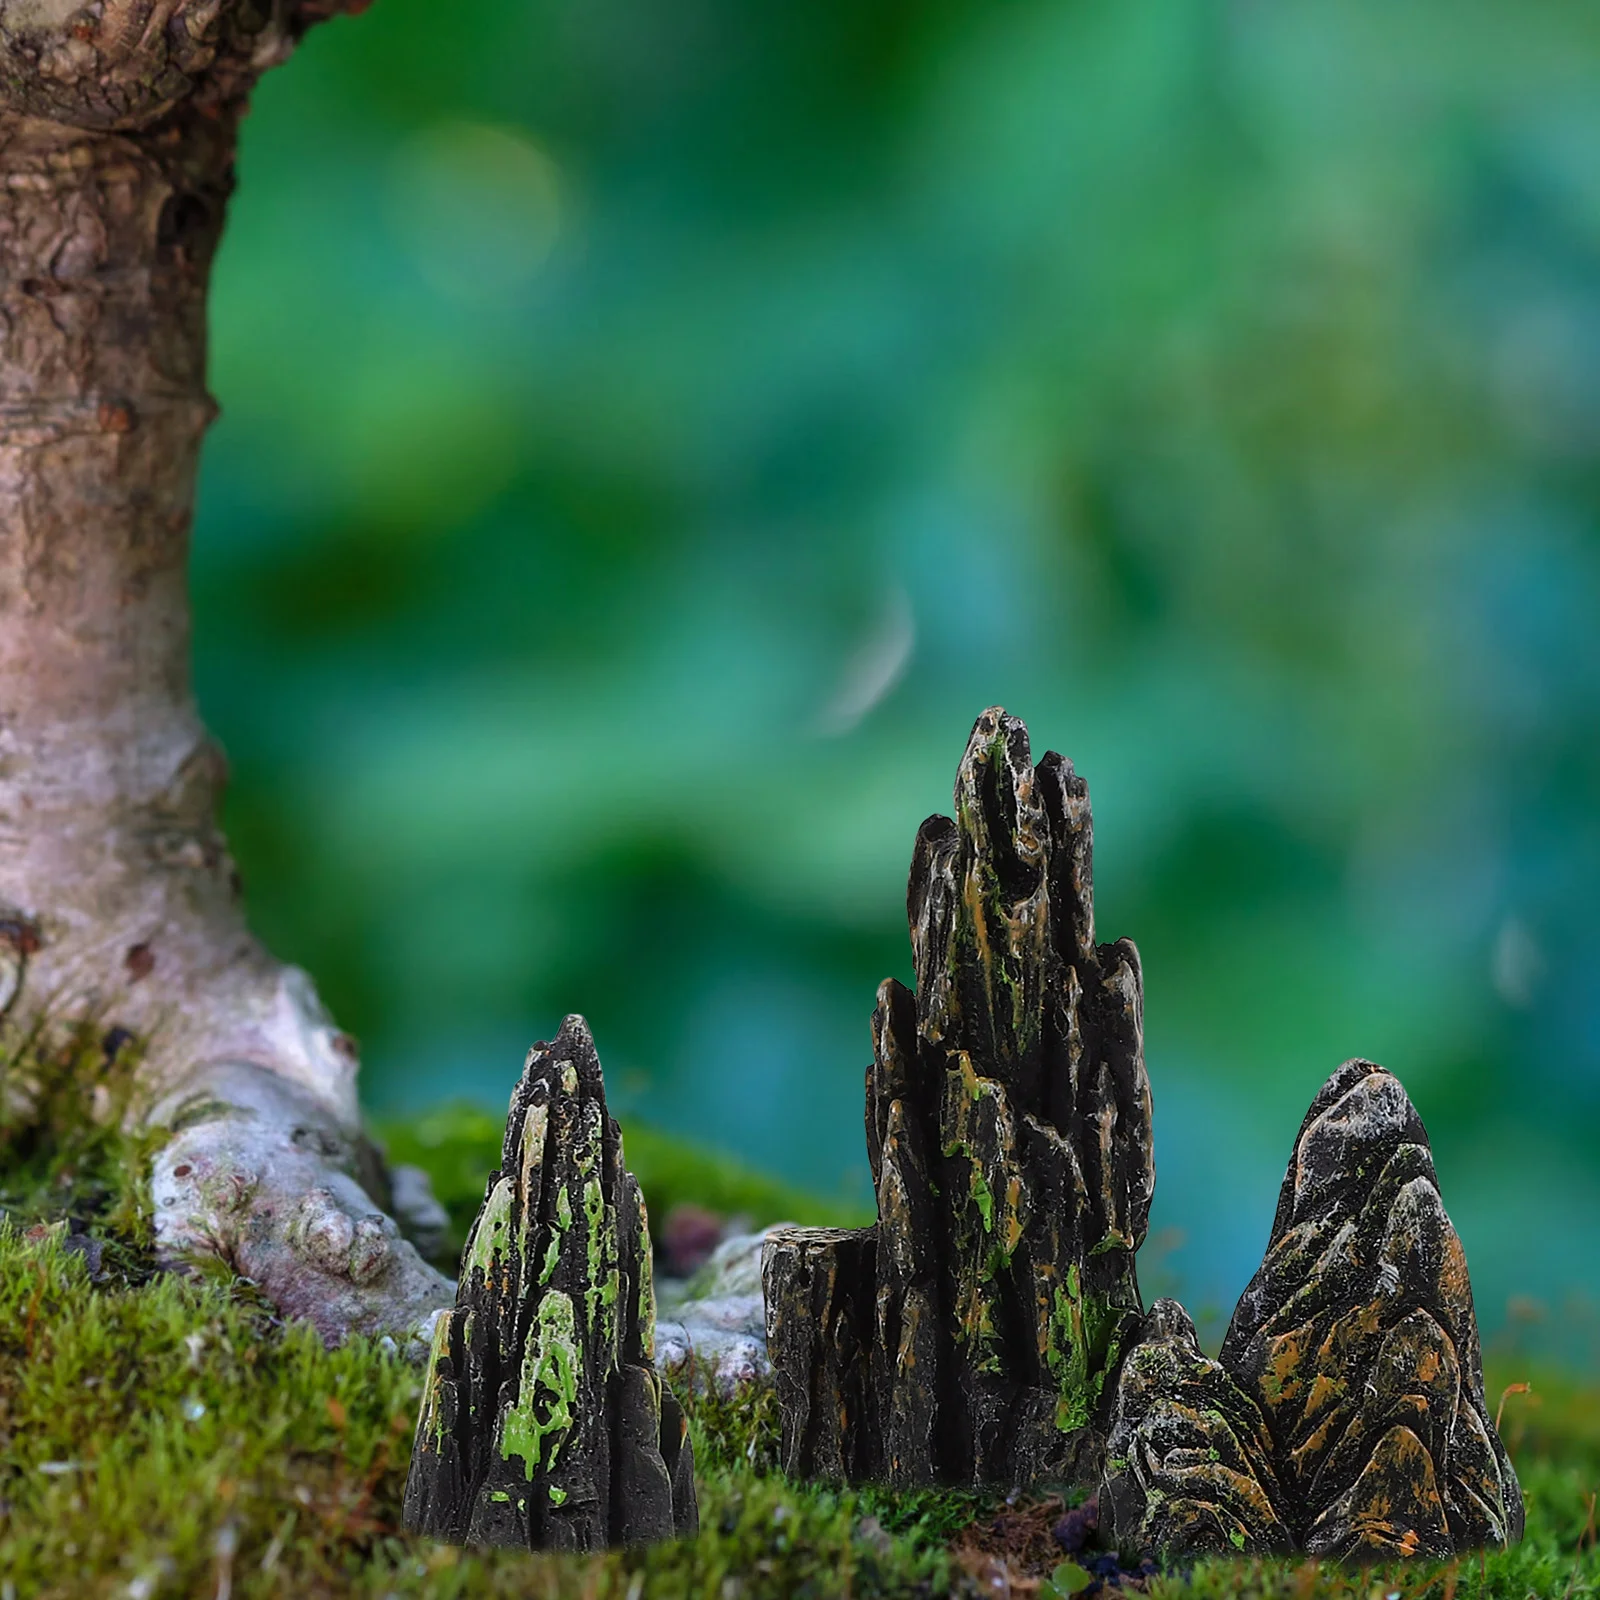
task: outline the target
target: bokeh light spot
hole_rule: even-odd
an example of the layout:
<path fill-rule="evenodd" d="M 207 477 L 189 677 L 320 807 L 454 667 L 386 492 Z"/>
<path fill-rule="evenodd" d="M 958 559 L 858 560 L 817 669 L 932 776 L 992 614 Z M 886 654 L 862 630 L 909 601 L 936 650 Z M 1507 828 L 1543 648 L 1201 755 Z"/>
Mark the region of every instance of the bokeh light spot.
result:
<path fill-rule="evenodd" d="M 444 122 L 427 127 L 405 144 L 395 158 L 390 187 L 391 223 L 423 278 L 437 293 L 464 302 L 503 301 L 529 285 L 551 255 L 562 232 L 565 207 L 562 176 L 552 158 L 522 131 L 468 122 Z"/>

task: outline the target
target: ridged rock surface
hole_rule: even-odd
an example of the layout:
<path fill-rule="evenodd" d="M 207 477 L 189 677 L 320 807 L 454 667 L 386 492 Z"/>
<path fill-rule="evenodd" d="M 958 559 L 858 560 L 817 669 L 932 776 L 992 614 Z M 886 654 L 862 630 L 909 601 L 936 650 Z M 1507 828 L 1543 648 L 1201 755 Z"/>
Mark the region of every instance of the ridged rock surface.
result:
<path fill-rule="evenodd" d="M 917 990 L 889 979 L 879 991 L 866 1096 L 866 1139 L 877 1192 L 878 1224 L 866 1230 L 789 1229 L 770 1238 L 764 1260 L 768 1345 L 783 1411 L 785 1467 L 792 1474 L 916 1485 L 936 1482 L 1011 1484 L 1080 1478 L 1099 1471 L 1101 1392 L 1142 1309 L 1133 1268 L 1153 1189 L 1150 1098 L 1142 1057 L 1142 994 L 1138 955 L 1129 941 L 1096 945 L 1092 911 L 1090 807 L 1085 782 L 1053 751 L 1033 767 L 1025 725 L 995 708 L 977 721 L 955 782 L 955 818 L 932 816 L 917 835 L 907 898 Z"/>
<path fill-rule="evenodd" d="M 692 1455 L 682 1411 L 653 1368 L 654 1308 L 648 1226 L 637 1183 L 625 1167 L 619 1130 L 606 1109 L 600 1064 L 584 1020 L 568 1016 L 554 1043 L 535 1045 L 512 1099 L 502 1155 L 463 1255 L 456 1306 L 438 1320 L 403 1509 L 408 1529 L 450 1542 L 575 1551 L 648 1542 L 694 1532 L 697 1524 Z"/>
<path fill-rule="evenodd" d="M 1464 1251 L 1443 1207 L 1424 1127 L 1396 1077 L 1368 1061 L 1350 1061 L 1336 1071 L 1311 1104 L 1286 1175 L 1265 1260 L 1240 1300 L 1216 1364 L 1203 1361 L 1167 1312 L 1153 1312 L 1118 1384 L 1107 1486 L 1118 1538 L 1125 1543 L 1191 1550 L 1292 1545 L 1316 1556 L 1359 1559 L 1404 1556 L 1442 1557 L 1520 1539 L 1524 1514 L 1517 1479 L 1485 1405 L 1479 1343 Z M 1220 1456 L 1239 1477 L 1223 1484 L 1213 1468 Z M 1174 1413 L 1189 1405 L 1190 1432 L 1174 1428 Z M 1282 1532 L 1260 1513 L 1272 1505 Z M 1156 1379 L 1165 1362 L 1174 1372 L 1170 1382 Z M 1203 1388 L 1210 1404 L 1187 1404 Z"/>
<path fill-rule="evenodd" d="M 1116 1531 L 1119 1544 L 1148 1550 L 1268 1553 L 1293 1548 L 1292 1518 L 1274 1470 L 1272 1445 L 1261 1410 L 1220 1364 L 1201 1353 L 1192 1321 L 1176 1301 L 1156 1300 L 1133 1348 L 1127 1354 L 1116 1385 L 1108 1446 L 1108 1476 L 1100 1500 L 1101 1515 Z"/>

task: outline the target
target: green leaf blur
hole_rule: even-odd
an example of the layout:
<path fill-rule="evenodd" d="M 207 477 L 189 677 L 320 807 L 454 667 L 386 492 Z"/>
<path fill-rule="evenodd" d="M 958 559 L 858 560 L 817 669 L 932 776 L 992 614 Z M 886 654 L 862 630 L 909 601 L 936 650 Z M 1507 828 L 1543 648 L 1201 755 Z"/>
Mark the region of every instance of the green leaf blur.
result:
<path fill-rule="evenodd" d="M 577 1009 L 593 1023 L 615 1108 L 850 1205 L 867 1194 L 860 1093 L 875 983 L 908 972 L 902 891 L 915 826 L 941 808 L 972 717 L 1001 702 L 1088 775 L 1096 804 L 1100 928 L 1142 948 L 1160 1177 L 1148 1278 L 1181 1291 L 1214 1328 L 1260 1256 L 1283 1163 L 1306 1103 L 1341 1059 L 1363 1053 L 1397 1070 L 1424 1114 L 1490 1337 L 1596 1360 L 1600 1174 L 1600 20 L 1590 8 L 1377 3 L 1094 5 L 1081 0 L 860 0 L 849 6 L 389 0 L 323 29 L 256 96 L 217 285 L 212 381 L 225 413 L 208 446 L 194 560 L 199 695 L 236 768 L 228 815 L 256 923 L 364 1041 L 367 1100 L 386 1115 L 472 1098 L 499 1114 L 528 1044 Z"/>

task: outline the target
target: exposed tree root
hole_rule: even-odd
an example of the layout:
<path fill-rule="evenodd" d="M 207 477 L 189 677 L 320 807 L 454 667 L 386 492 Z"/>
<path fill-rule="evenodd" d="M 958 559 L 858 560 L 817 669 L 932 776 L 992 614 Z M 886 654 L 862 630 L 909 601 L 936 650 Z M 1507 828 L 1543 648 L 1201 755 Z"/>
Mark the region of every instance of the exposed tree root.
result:
<path fill-rule="evenodd" d="M 157 1247 L 170 1258 L 207 1248 L 232 1261 L 287 1312 L 310 1319 L 330 1341 L 356 1329 L 405 1331 L 449 1298 L 447 1281 L 427 1267 L 387 1214 L 392 1197 L 381 1163 L 361 1135 L 354 1090 L 355 1044 L 331 1025 L 305 975 L 274 962 L 246 931 L 233 867 L 215 820 L 226 764 L 198 721 L 190 688 L 186 560 L 198 448 L 215 407 L 206 389 L 206 291 L 233 181 L 237 128 L 256 76 L 286 55 L 307 26 L 361 0 L 22 0 L 0 7 L 0 513 L 0 1021 L 28 1036 L 44 1018 L 95 1018 L 142 1041 L 137 1110 L 172 1130 L 155 1164 Z M 413 1183 L 411 1211 L 427 1210 Z"/>

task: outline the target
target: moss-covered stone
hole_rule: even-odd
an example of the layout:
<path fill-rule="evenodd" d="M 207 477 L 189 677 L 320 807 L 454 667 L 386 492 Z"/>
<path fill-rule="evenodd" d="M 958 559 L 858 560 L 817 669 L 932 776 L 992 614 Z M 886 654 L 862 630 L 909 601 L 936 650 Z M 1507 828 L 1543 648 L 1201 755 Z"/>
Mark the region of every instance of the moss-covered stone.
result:
<path fill-rule="evenodd" d="M 535 1046 L 512 1100 L 501 1160 L 463 1254 L 456 1308 L 441 1319 L 433 1347 L 404 1507 L 409 1528 L 454 1542 L 579 1550 L 654 1540 L 692 1531 L 696 1523 L 693 1465 L 682 1414 L 652 1367 L 654 1317 L 648 1225 L 638 1187 L 624 1164 L 619 1130 L 606 1112 L 599 1060 L 582 1018 L 569 1017 L 553 1044 Z"/>
<path fill-rule="evenodd" d="M 1099 1407 L 1107 1376 L 1142 1310 L 1133 1268 L 1153 1189 L 1149 1088 L 1143 1067 L 1140 971 L 1132 943 L 1096 945 L 1093 934 L 1090 813 L 1086 785 L 1055 752 L 1033 766 L 1024 724 L 995 708 L 978 719 L 956 778 L 953 819 L 936 815 L 919 830 L 907 892 L 916 992 L 890 979 L 880 988 L 867 1090 L 867 1143 L 877 1190 L 878 1222 L 872 1231 L 794 1230 L 769 1244 L 766 1276 L 769 1347 L 784 1409 L 785 1464 L 792 1473 L 884 1480 L 898 1486 L 1070 1480 L 1099 1470 Z"/>
<path fill-rule="evenodd" d="M 200 1276 L 138 1271 L 143 1224 L 130 1212 L 122 1234 L 104 1195 L 50 1227 L 67 1191 L 53 1183 L 4 1201 L 15 1225 L 0 1224 L 0 1411 L 6 1437 L 0 1576 L 30 1600 L 82 1600 L 86 1595 L 213 1595 L 230 1582 L 235 1600 L 344 1595 L 403 1600 L 519 1600 L 671 1595 L 691 1600 L 777 1600 L 848 1593 L 862 1600 L 925 1600 L 932 1595 L 1031 1591 L 1042 1571 L 971 1574 L 962 1529 L 989 1530 L 1002 1505 L 966 1489 L 890 1495 L 791 1482 L 776 1472 L 780 1426 L 770 1385 L 687 1393 L 703 1527 L 698 1539 L 579 1557 L 451 1548 L 397 1529 L 423 1375 L 387 1344 L 361 1337 L 328 1351 L 307 1325 L 280 1322 L 250 1284 L 214 1270 Z M 1183 1600 L 1366 1600 L 1374 1592 L 1443 1593 L 1459 1570 L 1459 1593 L 1486 1600 L 1600 1594 L 1600 1550 L 1591 1534 L 1592 1493 L 1600 1479 L 1600 1392 L 1518 1357 L 1492 1376 L 1490 1408 L 1503 1383 L 1532 1379 L 1534 1393 L 1506 1399 L 1506 1430 L 1528 1498 L 1529 1526 L 1523 1542 L 1456 1567 L 1396 1562 L 1372 1570 L 1293 1559 L 1209 1557 L 1149 1583 L 1151 1595 Z M 477 1123 L 461 1145 L 415 1140 L 442 1188 L 466 1151 L 476 1159 L 478 1199 L 487 1167 Z M 81 1129 L 69 1145 L 35 1152 L 53 1168 L 80 1155 Z M 75 1248 L 87 1226 L 106 1249 L 100 1270 Z M 629 1160 L 650 1144 L 629 1129 Z M 707 1194 L 723 1169 L 707 1165 Z M 681 1168 L 694 1194 L 690 1156 Z M 27 1175 L 13 1162 L 7 1184 Z"/>

